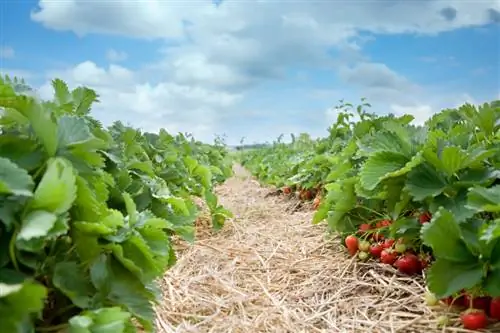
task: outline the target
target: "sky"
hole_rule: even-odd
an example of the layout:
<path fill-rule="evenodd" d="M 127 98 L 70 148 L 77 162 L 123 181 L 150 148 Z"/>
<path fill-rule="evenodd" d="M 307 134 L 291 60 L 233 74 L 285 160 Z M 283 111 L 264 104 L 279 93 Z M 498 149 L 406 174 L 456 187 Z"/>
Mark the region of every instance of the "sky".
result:
<path fill-rule="evenodd" d="M 100 103 L 93 106 L 92 115 L 107 125 L 119 120 L 146 131 L 157 132 L 161 127 L 173 132 L 190 132 L 198 139 L 209 142 L 217 135 L 225 137 L 228 144 L 271 141 L 283 134 L 307 132 L 314 137 L 326 135 L 328 126 L 336 119 L 335 107 L 341 99 L 355 104 L 364 96 L 372 105 L 371 112 L 415 115 L 415 123 L 421 123 L 435 112 L 467 102 L 477 104 L 500 98 L 500 0 L 348 0 L 267 0 L 183 1 L 151 0 L 147 1 L 115 0 L 3 0 L 0 4 L 0 73 L 24 78 L 45 99 L 54 95 L 49 82 L 55 78 L 63 79 L 72 88 L 83 85 L 95 89 L 100 96 Z"/>

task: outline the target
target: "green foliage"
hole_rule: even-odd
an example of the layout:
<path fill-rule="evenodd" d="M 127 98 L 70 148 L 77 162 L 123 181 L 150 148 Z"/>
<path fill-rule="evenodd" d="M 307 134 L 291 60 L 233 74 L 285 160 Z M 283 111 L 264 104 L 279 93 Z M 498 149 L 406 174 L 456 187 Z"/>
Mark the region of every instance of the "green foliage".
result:
<path fill-rule="evenodd" d="M 337 122 L 330 128 L 328 137 L 315 140 L 295 141 L 289 144 L 277 142 L 273 146 L 244 152 L 242 158 L 244 165 L 263 181 L 277 186 L 322 187 L 323 200 L 313 219 L 314 224 L 326 220 L 331 230 L 344 234 L 352 233 L 363 223 L 373 224 L 383 219 L 392 219 L 391 235 L 395 237 L 403 237 L 417 248 L 426 247 L 432 251 L 435 260 L 427 273 L 429 289 L 440 297 L 449 296 L 463 289 L 478 289 L 493 296 L 500 296 L 500 100 L 477 106 L 466 104 L 457 109 L 448 109 L 436 114 L 422 126 L 409 125 L 413 116 L 375 116 L 364 111 L 367 103 L 355 108 L 347 103 L 338 107 L 339 114 Z M 432 213 L 433 219 L 423 226 L 417 220 L 424 211 Z M 356 111 L 359 121 L 349 121 Z"/>
<path fill-rule="evenodd" d="M 214 185 L 222 182 L 232 174 L 231 163 L 224 145 L 219 141 L 212 145 L 204 144 L 184 135 L 173 136 L 162 130 L 159 134 L 145 133 L 117 122 L 107 129 L 90 116 L 91 107 L 98 97 L 93 90 L 81 87 L 71 91 L 62 80 L 54 80 L 55 99 L 51 101 L 40 101 L 27 89 L 18 89 L 22 81 L 0 78 L 0 267 L 0 332 L 64 331 L 77 333 L 104 332 L 136 332 L 133 319 L 147 331 L 153 331 L 153 305 L 159 296 L 155 282 L 176 260 L 171 238 L 175 234 L 191 242 L 194 237 L 194 223 L 199 213 L 192 196 L 203 198 L 209 208 L 215 229 L 221 228 L 231 213 L 219 204 L 213 190 Z"/>

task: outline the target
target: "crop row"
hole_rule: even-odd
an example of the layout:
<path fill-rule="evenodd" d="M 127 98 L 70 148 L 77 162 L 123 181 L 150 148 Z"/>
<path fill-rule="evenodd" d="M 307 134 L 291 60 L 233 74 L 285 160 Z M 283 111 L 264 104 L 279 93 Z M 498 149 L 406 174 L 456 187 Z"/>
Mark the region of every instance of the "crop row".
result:
<path fill-rule="evenodd" d="M 171 135 L 163 130 L 158 134 L 145 133 L 118 122 L 107 128 L 90 116 L 91 106 L 99 98 L 93 90 L 81 86 L 71 91 L 62 80 L 53 80 L 55 98 L 50 101 L 40 101 L 22 81 L 5 77 L 0 80 L 0 332 L 43 332 L 108 333 L 135 332 L 139 324 L 145 331 L 153 331 L 153 304 L 161 296 L 155 281 L 177 260 L 172 244 L 174 235 L 191 242 L 194 237 L 194 223 L 200 212 L 192 197 L 202 197 L 210 211 L 213 227 L 219 230 L 231 213 L 219 204 L 212 188 L 222 182 L 233 173 L 225 148 L 219 141 L 212 145 L 203 144 L 186 135 Z"/>
<path fill-rule="evenodd" d="M 426 283 L 433 296 L 444 300 L 466 296 L 468 310 L 462 314 L 464 327 L 479 328 L 486 325 L 486 314 L 500 321 L 500 101 L 475 106 L 466 104 L 456 109 L 448 109 L 434 115 L 421 126 L 412 125 L 413 116 L 379 116 L 365 111 L 370 105 L 362 101 L 361 105 L 342 104 L 338 108 L 338 120 L 329 128 L 327 137 L 314 140 L 304 133 L 290 143 L 283 143 L 281 139 L 266 147 L 242 152 L 241 160 L 244 165 L 263 182 L 274 185 L 287 193 L 297 191 L 302 199 L 314 199 L 321 202 L 312 222 L 328 221 L 329 230 L 340 234 L 350 254 L 365 260 L 371 257 L 396 267 L 401 273 L 416 274 L 426 269 Z M 478 306 L 477 298 L 486 300 L 482 306 Z"/>

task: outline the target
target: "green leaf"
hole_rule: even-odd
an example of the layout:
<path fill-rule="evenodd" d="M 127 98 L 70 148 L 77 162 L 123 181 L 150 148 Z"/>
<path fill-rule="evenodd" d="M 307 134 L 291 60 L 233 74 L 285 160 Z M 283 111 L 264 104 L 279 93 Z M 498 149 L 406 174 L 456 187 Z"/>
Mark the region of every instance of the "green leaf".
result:
<path fill-rule="evenodd" d="M 462 169 L 467 158 L 467 153 L 458 147 L 453 146 L 449 146 L 444 148 L 441 154 L 441 158 L 443 169 L 449 176 L 455 175 L 458 171 Z"/>
<path fill-rule="evenodd" d="M 443 258 L 438 258 L 428 271 L 427 278 L 427 283 L 430 290 L 432 292 L 439 298 L 450 296 L 464 289 L 469 289 L 479 284 L 483 277 L 483 266 L 479 263 L 459 263 L 455 261 L 450 261 Z"/>
<path fill-rule="evenodd" d="M 79 117 L 68 115 L 62 115 L 58 120 L 58 139 L 60 147 L 71 147 L 77 145 L 84 145 L 88 148 L 92 148 L 96 149 L 105 147 L 102 142 L 102 141 L 96 138 L 92 135 L 85 119 Z"/>
<path fill-rule="evenodd" d="M 75 173 L 71 165 L 65 160 L 61 158 L 54 158 L 49 161 L 47 169 L 35 192 L 32 204 L 32 209 L 43 209 L 58 214 L 64 213 L 70 209 L 76 197 L 77 190 Z"/>
<path fill-rule="evenodd" d="M 488 294 L 489 295 L 493 297 L 500 297 L 500 267 L 498 267 L 488 272 L 486 279 L 484 283 L 484 289 Z"/>
<path fill-rule="evenodd" d="M 185 200 L 179 197 L 169 197 L 169 198 L 165 200 L 170 204 L 171 204 L 174 209 L 185 215 L 189 215 L 189 211 L 186 205 Z"/>
<path fill-rule="evenodd" d="M 125 202 L 126 210 L 128 215 L 129 223 L 130 225 L 134 225 L 137 221 L 138 217 L 136 206 L 132 198 L 129 193 L 123 191 L 122 195 Z"/>
<path fill-rule="evenodd" d="M 477 211 L 500 212 L 500 185 L 496 185 L 490 188 L 478 187 L 469 190 L 468 197 L 468 206 L 473 209 Z"/>
<path fill-rule="evenodd" d="M 406 190 L 413 196 L 415 200 L 420 201 L 426 198 L 430 197 L 434 197 L 442 193 L 446 188 L 447 184 L 446 179 L 439 174 L 433 167 L 425 163 L 418 166 L 409 172 L 406 186 Z"/>
<path fill-rule="evenodd" d="M 32 191 L 34 187 L 34 183 L 31 177 L 26 170 L 24 170 L 8 159 L 0 157 L 0 194 L 4 193 L 7 194 L 12 194 L 20 196 L 25 196 L 29 197 L 33 195 Z"/>
<path fill-rule="evenodd" d="M 92 311 L 84 311 L 80 315 L 73 317 L 69 320 L 69 333 L 123 333 L 126 329 L 131 316 L 130 313 L 124 311 L 118 307 L 113 307 L 109 308 L 102 308 Z"/>
<path fill-rule="evenodd" d="M 48 155 L 51 157 L 55 156 L 58 148 L 58 130 L 57 125 L 51 118 L 51 114 L 48 109 L 43 108 L 38 104 L 32 101 L 31 107 L 28 108 L 26 114 L 27 118 L 30 120 L 30 124 L 37 137 L 44 147 Z"/>
<path fill-rule="evenodd" d="M 33 331 L 35 330 L 31 322 L 31 316 L 39 314 L 43 309 L 47 295 L 47 291 L 45 287 L 34 282 L 26 281 L 24 283 L 18 284 L 7 284 L 0 281 L 0 319 L 0 332 L 30 332 L 22 329 L 27 325 Z"/>
<path fill-rule="evenodd" d="M 483 231 L 481 236 L 481 240 L 483 240 L 487 242 L 491 242 L 496 239 L 500 237 L 500 218 L 493 221 L 488 225 L 487 225 Z"/>
<path fill-rule="evenodd" d="M 88 279 L 88 276 L 77 262 L 58 262 L 55 266 L 54 273 L 52 281 L 55 287 L 68 297 L 69 297 L 74 304 L 81 308 L 87 308 L 91 303 L 91 296 L 95 291 Z"/>
<path fill-rule="evenodd" d="M 46 236 L 49 232 L 54 226 L 58 217 L 52 213 L 45 211 L 41 210 L 37 210 L 30 213 L 23 219 L 20 231 L 17 236 L 17 240 L 23 240 L 28 241 L 34 238 L 38 238 Z"/>
<path fill-rule="evenodd" d="M 110 293 L 108 299 L 116 304 L 121 304 L 131 313 L 138 318 L 152 322 L 154 318 L 154 312 L 151 302 L 154 298 L 154 294 L 145 288 L 143 284 L 129 271 L 122 266 L 115 260 L 110 260 L 108 263 L 109 270 L 113 276 Z"/>
<path fill-rule="evenodd" d="M 458 223 L 450 212 L 444 209 L 440 209 L 433 217 L 430 223 L 425 224 L 422 228 L 421 235 L 422 241 L 427 245 L 433 249 L 433 252 L 436 258 L 444 259 L 451 262 L 462 263 L 467 263 L 469 264 L 478 262 L 479 258 L 473 255 L 470 251 L 464 240 Z"/>
<path fill-rule="evenodd" d="M 442 194 L 435 197 L 432 201 L 429 208 L 432 213 L 438 210 L 442 207 L 449 211 L 454 215 L 455 219 L 459 222 L 463 222 L 470 218 L 475 214 L 474 210 L 468 208 L 467 203 L 467 189 L 460 189 L 455 196 L 449 196 Z"/>
<path fill-rule="evenodd" d="M 378 184 L 392 173 L 393 173 L 403 168 L 409 160 L 405 156 L 399 153 L 382 151 L 372 154 L 365 163 L 360 171 L 360 179 L 362 186 L 369 190 L 373 190 Z"/>

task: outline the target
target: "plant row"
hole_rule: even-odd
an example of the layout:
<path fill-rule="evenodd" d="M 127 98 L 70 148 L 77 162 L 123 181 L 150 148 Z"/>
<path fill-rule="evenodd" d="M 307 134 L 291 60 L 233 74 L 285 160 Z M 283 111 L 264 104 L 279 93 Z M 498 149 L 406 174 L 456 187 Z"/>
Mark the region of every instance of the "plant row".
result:
<path fill-rule="evenodd" d="M 172 244 L 174 235 L 190 242 L 194 237 L 194 223 L 200 212 L 192 198 L 201 197 L 209 208 L 214 229 L 220 229 L 231 213 L 219 204 L 213 188 L 231 175 L 232 171 L 225 147 L 221 142 L 209 145 L 196 141 L 188 135 L 172 135 L 163 130 L 157 134 L 145 133 L 118 122 L 107 128 L 90 116 L 91 107 L 98 97 L 93 90 L 83 87 L 72 90 L 61 80 L 53 80 L 54 100 L 41 101 L 20 80 L 0 77 L 0 331 L 16 333 L 44 332 L 105 333 L 135 332 L 139 326 L 146 331 L 153 331 L 154 303 L 159 300 L 160 294 L 156 281 L 177 260 Z"/>
<path fill-rule="evenodd" d="M 244 152 L 242 162 L 250 171 L 264 182 L 277 186 L 317 190 L 321 203 L 313 219 L 314 224 L 326 220 L 330 230 L 341 234 L 350 253 L 364 259 L 372 256 L 388 264 L 395 265 L 402 273 L 413 274 L 425 269 L 427 287 L 437 298 L 445 299 L 466 293 L 473 299 L 486 296 L 498 302 L 500 295 L 500 101 L 475 106 L 467 104 L 455 109 L 446 109 L 434 115 L 421 126 L 412 125 L 413 116 L 379 116 L 365 111 L 370 105 L 364 102 L 358 106 L 343 104 L 338 107 L 338 119 L 329 129 L 329 136 L 312 141 L 305 135 L 289 144 L 282 143 L 280 139 L 270 147 Z"/>

